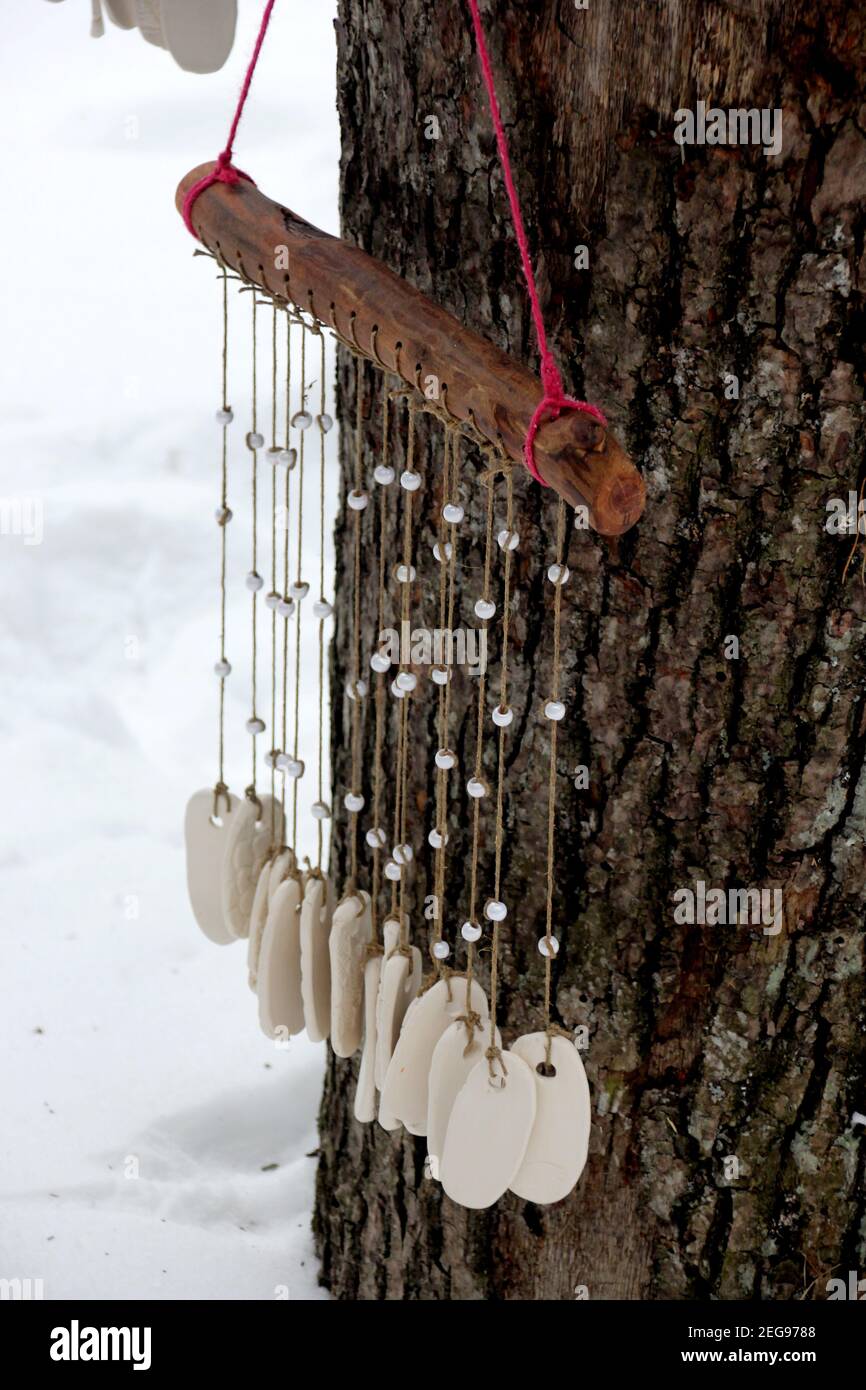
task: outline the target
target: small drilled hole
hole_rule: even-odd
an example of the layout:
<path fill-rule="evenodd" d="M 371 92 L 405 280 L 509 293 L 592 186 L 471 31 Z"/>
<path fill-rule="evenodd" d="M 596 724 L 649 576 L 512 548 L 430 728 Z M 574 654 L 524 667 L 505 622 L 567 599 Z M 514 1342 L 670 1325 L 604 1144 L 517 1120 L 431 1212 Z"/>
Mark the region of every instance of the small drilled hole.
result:
<path fill-rule="evenodd" d="M 544 1077 L 555 1077 L 557 1073 L 555 1066 L 552 1063 L 540 1062 L 536 1068 L 537 1073 Z"/>
<path fill-rule="evenodd" d="M 209 818 L 211 826 L 219 829 L 223 828 L 224 823 L 222 818 L 219 816 L 214 816 L 212 813 Z"/>

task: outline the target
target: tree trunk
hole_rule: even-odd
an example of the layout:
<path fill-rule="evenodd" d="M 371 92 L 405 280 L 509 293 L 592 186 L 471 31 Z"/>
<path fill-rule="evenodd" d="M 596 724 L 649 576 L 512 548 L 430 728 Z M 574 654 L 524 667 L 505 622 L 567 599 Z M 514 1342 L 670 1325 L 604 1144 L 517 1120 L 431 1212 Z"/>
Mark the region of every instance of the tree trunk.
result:
<path fill-rule="evenodd" d="M 565 0 L 487 0 L 485 21 L 551 340 L 571 391 L 599 402 L 645 476 L 649 504 L 640 527 L 617 542 L 570 530 L 563 638 L 567 719 L 559 728 L 554 1019 L 569 1031 L 586 1024 L 593 1121 L 589 1163 L 575 1192 L 551 1208 L 507 1196 L 485 1213 L 457 1208 L 424 1173 L 424 1141 L 354 1122 L 351 1107 L 358 1064 L 328 1056 L 314 1229 L 326 1287 L 342 1299 L 559 1299 L 576 1297 L 650 1299 L 825 1297 L 830 1269 L 864 1269 L 864 1129 L 851 1116 L 866 1109 L 863 971 L 866 800 L 863 588 L 857 563 L 841 583 L 851 539 L 828 533 L 826 502 L 858 489 L 863 473 L 865 148 L 865 0 L 589 1 L 585 11 Z M 342 0 L 337 28 L 344 232 L 521 360 L 538 363 L 523 283 L 464 1 Z M 542 1000 L 548 726 L 538 711 L 549 683 L 554 500 L 522 477 L 516 485 L 519 546 L 506 830 L 501 1014 L 505 1041 L 538 1027 Z M 676 145 L 674 111 L 708 105 L 783 110 L 783 148 L 776 158 L 753 145 Z M 424 949 L 423 897 L 434 890 L 423 850 L 430 825 L 435 697 L 426 683 L 412 710 L 411 804 L 416 814 L 412 923 Z M 704 881 L 708 888 L 782 888 L 784 929 L 678 922 L 674 894 Z M 439 422 L 425 420 L 414 620 L 435 625 Z M 347 771 L 352 512 L 340 517 L 333 749 L 338 788 Z M 471 625 L 482 555 L 485 494 L 470 447 L 463 463 L 468 518 L 460 530 L 460 622 Z M 468 812 L 464 773 L 452 775 L 446 929 L 453 943 L 464 915 Z M 375 640 L 375 507 L 364 513 L 364 664 Z M 452 744 L 470 760 L 475 681 L 455 679 Z M 354 361 L 340 363 L 345 487 L 351 486 Z M 365 383 L 366 473 L 375 463 L 379 380 Z M 481 884 L 491 885 L 492 824 L 486 818 Z M 346 825 L 336 824 L 337 873 L 346 875 Z M 374 721 L 367 711 L 364 746 L 368 794 Z M 495 773 L 495 740 L 486 738 L 486 768 Z M 579 244 L 589 247 L 589 269 L 574 266 Z M 581 764 L 590 770 L 586 791 L 573 785 Z M 442 138 L 426 139 L 434 115 Z"/>

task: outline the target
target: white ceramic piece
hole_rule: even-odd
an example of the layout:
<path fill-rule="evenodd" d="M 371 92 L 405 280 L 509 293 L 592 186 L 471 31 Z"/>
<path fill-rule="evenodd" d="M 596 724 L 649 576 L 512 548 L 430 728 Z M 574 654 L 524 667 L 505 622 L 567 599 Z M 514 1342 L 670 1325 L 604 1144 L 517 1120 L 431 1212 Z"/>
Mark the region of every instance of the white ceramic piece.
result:
<path fill-rule="evenodd" d="M 482 1060 L 489 1043 L 489 1027 L 473 1028 L 471 1035 L 464 1022 L 451 1022 L 435 1046 L 431 1062 L 428 1085 L 427 1144 L 431 1175 L 435 1180 L 439 1180 L 439 1168 L 449 1118 L 457 1095 L 476 1064 Z M 496 1046 L 501 1047 L 501 1037 L 497 1028 L 495 1035 Z"/>
<path fill-rule="evenodd" d="M 383 957 L 377 954 L 368 958 L 364 967 L 363 985 L 364 991 L 364 1042 L 354 1102 L 354 1116 L 360 1123 L 371 1123 L 376 1117 L 375 1059 L 376 1051 L 376 1022 L 377 1004 Z"/>
<path fill-rule="evenodd" d="M 259 1019 L 263 1031 L 268 1037 L 283 1036 L 284 1031 L 293 1037 L 304 1029 L 304 1016 L 301 986 L 300 912 L 301 886 L 299 878 L 289 877 L 280 885 L 269 908 L 258 960 L 257 988 Z"/>
<path fill-rule="evenodd" d="M 226 62 L 234 42 L 237 13 L 237 0 L 160 0 L 161 22 L 164 44 L 180 67 L 187 72 L 202 74 L 218 71 Z"/>
<path fill-rule="evenodd" d="M 258 821 L 256 804 L 247 798 L 239 801 L 231 816 L 222 868 L 222 905 L 227 927 L 234 937 L 245 938 L 248 933 L 253 902 L 260 872 L 274 842 L 282 842 L 283 818 L 280 804 L 267 795 L 260 798 L 261 812 Z"/>
<path fill-rule="evenodd" d="M 161 48 L 166 48 L 161 19 L 161 0 L 134 0 L 135 16 L 135 22 L 143 38 L 148 42 Z"/>
<path fill-rule="evenodd" d="M 467 996 L 465 980 L 452 976 L 449 980 L 439 980 L 419 998 L 406 1019 L 387 1069 L 382 1088 L 382 1105 L 414 1134 L 426 1134 L 429 1074 L 433 1052 L 441 1036 L 452 1022 L 467 1011 Z M 481 1017 L 482 1024 L 486 1024 L 489 1010 L 486 995 L 473 978 L 470 995 L 471 1009 Z"/>
<path fill-rule="evenodd" d="M 331 991 L 330 1040 L 335 1054 L 342 1058 L 351 1057 L 361 1047 L 364 1024 L 364 965 L 367 945 L 370 939 L 371 913 L 369 893 L 363 892 L 343 899 L 337 906 L 333 915 L 329 940 Z"/>
<path fill-rule="evenodd" d="M 497 1201 L 510 1186 L 520 1168 L 527 1149 L 536 1111 L 536 1089 L 533 1071 L 523 1059 L 511 1051 L 504 1051 L 503 1057 L 507 1073 L 504 1086 L 491 1083 L 489 1065 L 486 1059 L 477 1064 L 458 1093 L 450 1115 L 439 1170 L 443 1189 L 450 1198 L 466 1208 L 483 1210 Z"/>
<path fill-rule="evenodd" d="M 306 882 L 300 917 L 301 955 L 301 984 L 306 1031 L 311 1041 L 318 1042 L 328 1038 L 330 1027 L 330 1008 L 331 990 L 329 937 L 331 921 L 329 898 L 325 879 L 312 875 Z"/>
<path fill-rule="evenodd" d="M 112 23 L 118 27 L 127 30 L 134 28 L 136 24 L 135 0 L 103 0 L 103 5 Z"/>
<path fill-rule="evenodd" d="M 284 847 L 274 858 L 271 864 L 268 888 L 268 902 L 272 902 L 277 889 L 295 867 L 294 855 L 291 849 Z"/>
<path fill-rule="evenodd" d="M 257 985 L 257 973 L 261 944 L 269 909 L 269 886 L 273 860 L 267 859 L 261 868 L 256 886 L 250 918 L 247 957 L 249 987 L 255 992 Z"/>
<path fill-rule="evenodd" d="M 192 796 L 186 808 L 185 822 L 186 865 L 188 893 L 194 916 L 203 933 L 216 944 L 227 944 L 235 939 L 225 920 L 222 902 L 222 867 L 229 836 L 229 828 L 238 808 L 238 799 L 230 795 L 228 811 L 225 796 L 220 796 L 218 805 L 222 825 L 213 825 L 214 789 L 203 789 Z"/>
<path fill-rule="evenodd" d="M 375 1071 L 376 1089 L 382 1090 L 388 1066 L 407 1012 L 415 1001 L 422 978 L 422 962 L 419 948 L 412 948 L 411 958 L 394 952 L 399 939 L 399 929 L 391 933 L 386 922 L 384 933 L 385 946 L 377 1011 L 377 1045 Z M 401 972 L 396 962 L 405 961 L 405 970 Z"/>
<path fill-rule="evenodd" d="M 534 1075 L 536 1091 L 536 1113 L 526 1152 L 518 1172 L 508 1185 L 517 1196 L 539 1204 L 554 1203 L 568 1195 L 578 1181 L 587 1159 L 591 1123 L 591 1102 L 588 1082 L 580 1055 L 569 1039 L 555 1035 L 550 1039 L 550 1060 L 556 1074 L 550 1077 L 539 1073 L 536 1068 L 545 1061 L 547 1053 L 547 1036 L 542 1031 L 521 1037 L 513 1044 L 512 1051 L 526 1062 Z"/>

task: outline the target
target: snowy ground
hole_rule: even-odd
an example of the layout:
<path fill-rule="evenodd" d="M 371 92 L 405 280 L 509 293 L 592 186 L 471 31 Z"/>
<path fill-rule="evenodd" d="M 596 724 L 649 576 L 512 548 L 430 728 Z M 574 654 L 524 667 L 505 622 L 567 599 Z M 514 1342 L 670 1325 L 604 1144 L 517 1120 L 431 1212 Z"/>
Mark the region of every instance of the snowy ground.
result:
<path fill-rule="evenodd" d="M 214 947 L 199 933 L 186 903 L 181 833 L 186 798 L 215 779 L 216 526 L 218 292 L 211 263 L 197 259 L 172 203 L 178 177 L 219 150 L 261 5 L 242 0 L 238 40 L 226 70 L 212 77 L 187 76 L 136 34 L 113 29 L 91 41 L 87 0 L 68 0 L 5 13 L 2 58 L 5 208 L 2 247 L 4 315 L 0 465 L 3 663 L 0 672 L 0 747 L 7 809 L 0 826 L 3 970 L 0 1172 L 0 1278 L 42 1278 L 46 1298 L 233 1298 L 318 1298 L 309 1226 L 323 1049 L 298 1038 L 281 1051 L 259 1033 L 241 946 Z M 338 139 L 334 106 L 332 3 L 279 5 L 236 151 L 239 165 L 311 220 L 336 231 Z M 236 507 L 228 649 L 238 676 L 228 714 L 229 779 L 236 792 L 246 784 L 242 657 L 246 644 L 244 509 Z"/>

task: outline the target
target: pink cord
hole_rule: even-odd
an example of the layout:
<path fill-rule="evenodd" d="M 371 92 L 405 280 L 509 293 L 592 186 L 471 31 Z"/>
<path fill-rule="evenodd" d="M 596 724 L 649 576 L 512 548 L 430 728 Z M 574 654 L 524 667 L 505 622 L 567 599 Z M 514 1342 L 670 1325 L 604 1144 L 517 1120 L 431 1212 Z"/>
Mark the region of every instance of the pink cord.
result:
<path fill-rule="evenodd" d="M 596 405 L 565 396 L 560 370 L 549 348 L 518 197 L 512 175 L 508 146 L 496 93 L 494 77 L 485 39 L 477 0 L 468 0 L 474 28 L 479 60 L 487 92 L 491 116 L 496 136 L 501 166 L 509 202 L 514 230 L 519 247 L 524 277 L 527 285 L 541 361 L 541 376 L 544 394 L 531 419 L 524 443 L 524 461 L 533 478 L 544 487 L 548 486 L 537 469 L 534 456 L 534 441 L 540 425 L 548 418 L 556 419 L 564 409 L 576 410 L 590 415 L 603 425 L 607 425 L 607 419 Z"/>
<path fill-rule="evenodd" d="M 233 146 L 271 16 L 275 0 L 267 0 L 255 46 L 245 77 L 230 129 L 225 149 L 218 155 L 215 168 L 191 187 L 186 194 L 182 207 L 182 214 L 185 224 L 192 235 L 196 234 L 191 218 L 191 212 L 195 201 L 200 194 L 218 181 L 232 186 L 242 179 L 253 182 L 249 176 L 232 164 Z"/>

